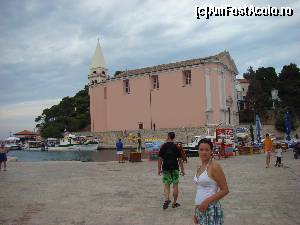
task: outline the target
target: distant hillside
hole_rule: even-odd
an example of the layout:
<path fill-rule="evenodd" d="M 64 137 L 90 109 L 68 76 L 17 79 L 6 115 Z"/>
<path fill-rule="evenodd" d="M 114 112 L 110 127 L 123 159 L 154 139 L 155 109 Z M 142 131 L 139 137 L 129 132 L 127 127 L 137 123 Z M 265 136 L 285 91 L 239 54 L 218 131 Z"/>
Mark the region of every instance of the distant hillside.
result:
<path fill-rule="evenodd" d="M 37 124 L 36 126 L 39 130 L 41 135 L 43 138 L 54 137 L 58 138 L 63 136 L 64 130 L 71 132 L 86 130 L 90 125 L 90 112 L 89 114 L 90 107 L 89 105 L 90 101 L 88 93 L 88 86 L 85 86 L 84 90 L 80 90 L 73 98 L 68 96 L 63 98 L 60 103 L 49 108 L 44 109 L 42 115 L 38 116 L 35 120 Z"/>

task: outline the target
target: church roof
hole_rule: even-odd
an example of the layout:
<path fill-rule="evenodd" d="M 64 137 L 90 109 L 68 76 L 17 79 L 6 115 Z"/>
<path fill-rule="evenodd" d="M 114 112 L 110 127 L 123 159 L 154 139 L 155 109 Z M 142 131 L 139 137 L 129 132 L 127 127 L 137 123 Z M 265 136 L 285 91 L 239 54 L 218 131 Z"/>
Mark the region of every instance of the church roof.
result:
<path fill-rule="evenodd" d="M 150 67 L 148 67 L 137 69 L 129 70 L 119 74 L 115 76 L 118 77 L 124 77 L 134 75 L 139 75 L 156 72 L 184 67 L 190 66 L 197 65 L 210 62 L 217 62 L 224 63 L 223 58 L 227 57 L 230 63 L 230 68 L 235 74 L 239 74 L 238 73 L 236 66 L 234 62 L 230 56 L 228 51 L 224 51 L 216 55 L 202 58 L 191 59 L 189 60 L 181 61 L 173 63 L 163 64 Z"/>
<path fill-rule="evenodd" d="M 99 68 L 99 67 L 107 69 L 106 63 L 105 62 L 104 57 L 102 53 L 100 45 L 99 40 L 98 40 L 96 48 L 92 61 L 91 66 L 90 64 L 90 69 L 92 69 Z"/>

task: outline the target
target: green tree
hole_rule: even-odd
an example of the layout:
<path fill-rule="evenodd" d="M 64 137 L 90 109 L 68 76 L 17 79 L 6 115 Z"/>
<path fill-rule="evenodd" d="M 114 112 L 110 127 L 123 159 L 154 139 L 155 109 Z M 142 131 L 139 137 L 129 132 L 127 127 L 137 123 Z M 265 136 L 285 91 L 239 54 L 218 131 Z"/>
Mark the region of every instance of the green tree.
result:
<path fill-rule="evenodd" d="M 250 84 L 249 85 L 247 94 L 246 99 L 247 108 L 253 111 L 253 116 L 255 112 L 256 113 L 260 113 L 264 118 L 267 117 L 267 112 L 272 106 L 272 101 L 271 90 L 278 86 L 278 78 L 275 69 L 272 67 L 265 68 L 263 67 L 259 68 L 254 72 L 251 66 L 243 76 L 248 78 Z"/>
<path fill-rule="evenodd" d="M 280 98 L 282 105 L 286 107 L 289 111 L 293 112 L 298 118 L 299 120 L 300 116 L 300 70 L 297 66 L 296 64 L 291 63 L 291 64 L 283 66 L 283 67 L 280 74 L 279 75 L 278 94 Z"/>
<path fill-rule="evenodd" d="M 247 71 L 247 72 L 243 74 L 243 77 L 247 80 L 249 81 L 254 78 L 255 72 L 253 69 L 254 68 L 250 66 Z"/>
<path fill-rule="evenodd" d="M 56 126 L 56 124 L 51 124 L 46 126 L 42 129 L 41 130 L 41 136 L 45 138 L 51 137 L 56 138 L 60 138 L 62 137 L 62 133 L 59 128 L 59 127 Z"/>
<path fill-rule="evenodd" d="M 119 77 L 117 76 L 125 71 L 115 71 L 114 77 Z"/>
<path fill-rule="evenodd" d="M 74 97 L 64 97 L 60 102 L 60 103 L 49 108 L 44 109 L 42 115 L 35 118 L 36 126 L 40 131 L 42 138 L 55 137 L 62 137 L 62 134 L 65 128 L 66 129 L 71 132 L 76 131 L 83 129 L 88 126 L 90 122 L 89 105 L 89 101 L 88 86 L 85 86 L 85 88 L 77 93 Z"/>
<path fill-rule="evenodd" d="M 285 115 L 288 110 L 286 109 L 288 108 L 283 108 L 279 110 L 276 113 L 275 120 L 276 118 L 275 126 L 276 130 L 278 130 L 282 132 L 285 132 Z M 293 130 L 297 129 L 298 125 L 296 117 L 294 113 L 291 113 L 291 129 Z"/>

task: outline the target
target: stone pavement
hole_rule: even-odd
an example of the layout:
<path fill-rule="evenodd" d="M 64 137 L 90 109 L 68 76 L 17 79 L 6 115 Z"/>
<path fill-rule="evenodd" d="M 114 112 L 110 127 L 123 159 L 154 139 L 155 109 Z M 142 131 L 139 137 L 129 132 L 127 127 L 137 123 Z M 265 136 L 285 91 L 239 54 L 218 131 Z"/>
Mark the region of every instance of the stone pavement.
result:
<path fill-rule="evenodd" d="M 192 180 L 199 158 L 189 158 L 186 168 L 187 175 L 181 179 L 179 200 L 181 207 L 175 209 L 169 208 L 164 212 L 161 207 L 163 199 L 161 177 L 157 176 L 157 163 L 146 161 L 140 163 L 94 162 L 9 162 L 7 172 L 0 171 L 0 225 L 54 225 L 64 224 L 83 225 L 87 224 L 96 225 L 181 225 L 192 224 L 193 208 L 193 202 L 195 191 Z M 300 160 L 294 160 L 291 152 L 283 153 L 284 168 L 264 168 L 264 155 L 239 156 L 220 161 L 227 177 L 230 193 L 221 201 L 225 212 L 225 225 L 291 225 L 300 224 L 299 214 L 300 204 Z"/>

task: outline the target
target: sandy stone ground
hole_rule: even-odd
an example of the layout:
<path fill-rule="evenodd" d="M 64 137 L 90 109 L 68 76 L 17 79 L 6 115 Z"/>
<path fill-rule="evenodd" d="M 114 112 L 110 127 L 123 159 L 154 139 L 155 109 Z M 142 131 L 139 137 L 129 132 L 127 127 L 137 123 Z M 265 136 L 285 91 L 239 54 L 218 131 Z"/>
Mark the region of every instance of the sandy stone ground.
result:
<path fill-rule="evenodd" d="M 90 162 L 9 162 L 7 171 L 0 171 L 0 225 L 56 225 L 60 224 L 83 225 L 87 224 L 96 225 L 184 225 L 193 224 L 192 220 L 194 205 L 195 188 L 192 182 L 196 167 L 199 163 L 198 158 L 189 158 L 185 165 L 187 174 L 180 181 L 180 195 L 178 201 L 181 205 L 179 208 L 162 210 L 163 194 L 161 179 L 157 174 L 157 163 L 146 160 L 140 163 Z M 224 169 L 231 193 L 221 201 L 225 214 L 225 225 L 291 225 L 300 224 L 300 160 L 294 160 L 291 152 L 283 153 L 284 168 L 272 167 L 268 169 L 264 167 L 264 155 L 238 156 L 219 161 Z"/>

